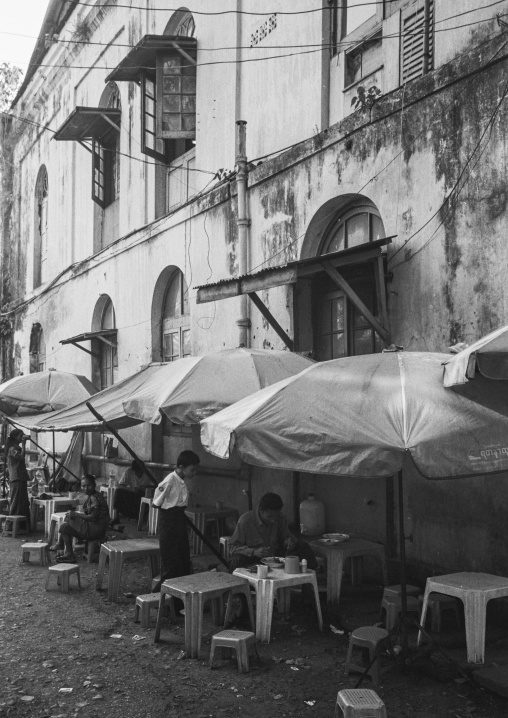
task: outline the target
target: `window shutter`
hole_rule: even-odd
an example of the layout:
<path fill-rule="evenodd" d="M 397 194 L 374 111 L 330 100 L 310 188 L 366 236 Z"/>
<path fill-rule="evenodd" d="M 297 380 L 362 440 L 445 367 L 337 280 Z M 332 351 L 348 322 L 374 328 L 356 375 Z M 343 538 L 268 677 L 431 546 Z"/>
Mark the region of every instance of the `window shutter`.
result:
<path fill-rule="evenodd" d="M 431 0 L 429 12 L 428 38 L 425 37 L 425 7 L 423 3 L 415 10 L 414 6 L 402 13 L 401 20 L 401 85 L 423 75 L 433 68 L 434 32 L 434 2 Z M 424 56 L 428 45 L 427 57 Z"/>
<path fill-rule="evenodd" d="M 189 59 L 176 52 L 158 53 L 156 65 L 157 69 L 156 87 L 157 101 L 157 137 L 161 139 L 194 139 L 196 123 L 196 65 Z"/>
<path fill-rule="evenodd" d="M 147 155 L 164 162 L 167 160 L 164 140 L 158 139 L 156 131 L 156 92 L 155 75 L 144 73 L 142 77 L 142 152 Z"/>
<path fill-rule="evenodd" d="M 98 139 L 93 139 L 92 144 L 92 198 L 98 205 L 104 209 L 115 199 L 115 185 L 116 179 L 115 175 L 116 149 L 116 144 L 112 143 L 110 147 L 106 147 Z"/>

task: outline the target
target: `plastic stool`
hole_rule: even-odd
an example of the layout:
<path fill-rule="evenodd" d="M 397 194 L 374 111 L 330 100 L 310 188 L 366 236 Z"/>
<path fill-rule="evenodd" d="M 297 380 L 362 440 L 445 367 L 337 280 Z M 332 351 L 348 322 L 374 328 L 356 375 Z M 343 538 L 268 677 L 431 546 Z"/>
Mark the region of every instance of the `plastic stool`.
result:
<path fill-rule="evenodd" d="M 335 717 L 339 718 L 339 709 L 341 710 L 343 718 L 387 718 L 387 714 L 385 705 L 375 691 L 367 689 L 345 689 L 338 692 L 335 710 Z"/>
<path fill-rule="evenodd" d="M 219 549 L 221 554 L 225 560 L 229 560 L 229 544 L 231 537 L 232 536 L 224 536 L 220 537 L 220 545 Z"/>
<path fill-rule="evenodd" d="M 249 665 L 248 650 L 251 645 L 254 649 L 259 665 L 261 664 L 256 644 L 256 638 L 254 632 L 230 630 L 224 630 L 214 635 L 211 640 L 211 648 L 209 666 L 213 668 L 213 661 L 215 650 L 218 647 L 233 649 L 236 651 L 238 667 L 238 671 L 241 673 L 249 672 Z"/>
<path fill-rule="evenodd" d="M 5 499 L 0 499 L 0 513 L 3 513 L 8 511 L 9 507 L 9 502 L 7 498 L 3 498 Z"/>
<path fill-rule="evenodd" d="M 55 543 L 58 536 L 58 530 L 61 525 L 64 521 L 66 516 L 67 516 L 67 512 L 59 512 L 51 514 L 50 525 L 48 540 L 50 546 Z"/>
<path fill-rule="evenodd" d="M 389 596 L 401 596 L 401 584 L 385 587 L 383 593 L 383 599 Z M 418 586 L 406 585 L 406 595 L 408 596 L 417 597 L 421 594 L 421 590 Z"/>
<path fill-rule="evenodd" d="M 442 626 L 442 612 L 446 610 L 454 611 L 457 628 L 460 626 L 460 616 L 458 603 L 455 597 L 438 593 L 430 593 L 428 600 L 428 608 L 431 612 L 431 633 L 440 633 Z M 419 603 L 422 607 L 424 597 L 423 594 L 419 596 Z"/>
<path fill-rule="evenodd" d="M 69 591 L 69 578 L 72 574 L 76 574 L 79 588 L 81 589 L 79 565 L 75 564 L 60 563 L 49 567 L 45 586 L 45 590 L 48 590 L 49 583 L 52 575 L 57 576 L 57 583 L 61 586 L 61 590 L 64 594 Z"/>
<path fill-rule="evenodd" d="M 393 595 L 383 598 L 381 605 L 381 615 L 383 615 L 383 611 L 385 611 L 385 627 L 388 632 L 391 633 L 397 628 L 400 614 L 402 610 L 401 597 Z M 419 599 L 412 596 L 407 596 L 407 613 L 416 613 L 419 619 L 420 609 Z"/>
<path fill-rule="evenodd" d="M 137 595 L 134 616 L 134 622 L 138 622 L 140 620 L 142 628 L 148 628 L 150 619 L 150 610 L 154 609 L 158 610 L 161 596 L 161 593 L 150 593 L 152 594 Z M 173 597 L 164 594 L 169 607 L 171 620 L 176 620 L 176 615 L 174 605 Z"/>
<path fill-rule="evenodd" d="M 6 536 L 11 534 L 12 538 L 16 538 L 19 533 L 28 533 L 28 521 L 26 516 L 12 515 L 2 517 L 3 521 L 3 529 L 2 536 Z M 7 527 L 10 525 L 10 528 Z"/>
<path fill-rule="evenodd" d="M 378 656 L 369 670 L 369 674 L 374 684 L 379 683 L 379 654 L 382 647 L 389 639 L 389 634 L 387 630 L 372 626 L 356 628 L 351 634 L 344 671 L 345 675 L 348 675 L 350 670 L 358 671 L 363 673 L 365 669 L 360 666 L 351 663 L 351 660 L 354 646 L 362 648 L 368 648 L 369 652 L 369 663 L 376 656 Z"/>
<path fill-rule="evenodd" d="M 31 543 L 27 542 L 22 544 L 21 549 L 21 563 L 29 562 L 30 554 L 38 554 L 38 558 L 42 566 L 46 566 L 51 565 L 51 562 L 49 552 L 49 544 L 44 542 Z"/>
<path fill-rule="evenodd" d="M 85 542 L 85 548 L 84 555 L 88 563 L 92 563 L 99 560 L 100 550 L 103 540 L 101 539 L 90 539 Z"/>

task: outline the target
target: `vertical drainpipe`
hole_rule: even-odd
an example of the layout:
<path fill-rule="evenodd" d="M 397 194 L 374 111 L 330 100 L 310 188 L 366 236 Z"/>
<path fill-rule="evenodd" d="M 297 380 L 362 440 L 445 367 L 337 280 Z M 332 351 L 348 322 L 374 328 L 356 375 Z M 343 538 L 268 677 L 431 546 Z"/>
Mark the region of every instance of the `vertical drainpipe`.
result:
<path fill-rule="evenodd" d="M 429 70 L 430 60 L 429 50 L 430 52 L 430 10 L 431 0 L 425 0 L 424 9 L 424 22 L 423 45 L 423 74 L 427 74 Z"/>
<path fill-rule="evenodd" d="M 236 156 L 235 160 L 237 172 L 236 178 L 237 188 L 237 213 L 238 273 L 240 277 L 248 271 L 249 241 L 249 229 L 250 222 L 247 216 L 247 199 L 248 171 L 246 151 L 246 121 L 241 120 L 242 114 L 242 40 L 243 0 L 237 0 L 236 27 L 236 49 L 235 86 L 236 151 Z M 247 296 L 243 295 L 239 298 L 240 306 L 240 313 L 236 323 L 239 328 L 238 344 L 246 347 L 250 347 L 250 331 L 249 300 Z"/>
<path fill-rule="evenodd" d="M 237 170 L 236 174 L 237 194 L 237 233 L 238 255 L 238 270 L 239 276 L 243 276 L 248 271 L 248 249 L 250 221 L 247 216 L 247 199 L 248 171 L 246 151 L 246 121 L 236 120 L 236 164 Z M 248 298 L 245 294 L 240 299 L 240 315 L 236 322 L 239 329 L 239 346 L 250 347 L 250 320 L 248 312 Z"/>
<path fill-rule="evenodd" d="M 322 37 L 321 66 L 321 111 L 320 130 L 322 131 L 329 128 L 330 120 L 330 65 L 332 53 L 330 47 L 330 43 L 332 35 L 331 29 L 332 15 L 332 0 L 323 0 L 322 25 L 321 33 Z"/>

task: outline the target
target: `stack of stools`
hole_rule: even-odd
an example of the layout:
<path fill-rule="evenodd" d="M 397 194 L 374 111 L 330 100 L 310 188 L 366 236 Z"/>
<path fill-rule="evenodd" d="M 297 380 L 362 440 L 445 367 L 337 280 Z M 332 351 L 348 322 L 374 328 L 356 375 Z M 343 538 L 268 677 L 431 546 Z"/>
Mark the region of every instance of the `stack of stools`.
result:
<path fill-rule="evenodd" d="M 254 649 L 259 665 L 261 665 L 256 643 L 256 638 L 254 632 L 231 630 L 224 630 L 212 636 L 211 645 L 210 661 L 209 664 L 212 669 L 215 649 L 219 647 L 223 648 L 232 649 L 236 651 L 238 670 L 241 673 L 249 672 L 249 657 L 248 659 L 249 646 Z"/>
<path fill-rule="evenodd" d="M 460 618 L 459 605 L 457 600 L 455 597 L 438 593 L 430 593 L 428 599 L 428 609 L 431 613 L 431 633 L 440 633 L 442 626 L 442 613 L 447 610 L 454 612 L 457 627 L 460 627 Z M 424 597 L 423 594 L 419 596 L 419 603 L 422 607 Z"/>
<path fill-rule="evenodd" d="M 366 669 L 352 663 L 352 656 L 354 647 L 367 648 L 369 653 L 369 663 L 373 661 L 368 673 L 372 680 L 373 684 L 378 684 L 380 675 L 379 662 L 379 656 L 384 646 L 389 644 L 389 634 L 387 630 L 373 626 L 368 626 L 355 629 L 351 633 L 347 656 L 344 671 L 346 677 L 350 670 L 363 673 Z"/>
<path fill-rule="evenodd" d="M 393 586 L 385 587 L 382 600 L 381 607 L 380 619 L 385 622 L 385 628 L 390 634 L 397 629 L 400 615 L 402 610 L 401 595 L 401 585 L 395 585 Z M 416 613 L 418 618 L 420 614 L 420 604 L 418 598 L 420 591 L 419 587 L 410 585 L 406 585 L 407 609 L 407 613 Z"/>
<path fill-rule="evenodd" d="M 57 576 L 57 582 L 60 587 L 62 592 L 65 593 L 69 591 L 69 579 L 71 575 L 76 574 L 79 588 L 81 589 L 80 575 L 79 566 L 76 564 L 61 563 L 49 567 L 45 586 L 45 590 L 48 590 L 49 583 L 52 575 Z"/>
<path fill-rule="evenodd" d="M 387 718 L 387 714 L 385 705 L 375 691 L 367 689 L 345 689 L 338 692 L 335 711 L 336 718 L 368 718 Z M 340 717 L 339 710 L 342 712 Z"/>
<path fill-rule="evenodd" d="M 25 563 L 29 562 L 31 553 L 32 555 L 36 554 L 42 566 L 47 566 L 51 565 L 49 550 L 49 544 L 44 542 L 31 543 L 31 542 L 22 543 L 21 550 L 21 563 Z"/>
<path fill-rule="evenodd" d="M 152 593 L 150 594 L 138 595 L 136 599 L 134 618 L 134 622 L 140 621 L 142 628 L 149 628 L 150 610 L 154 609 L 158 610 L 160 601 L 161 595 L 165 596 L 167 602 L 169 606 L 171 620 L 176 620 L 176 616 L 173 597 L 171 596 L 159 593 Z"/>
<path fill-rule="evenodd" d="M 24 534 L 28 533 L 28 520 L 26 516 L 12 515 L 7 516 L 2 516 L 1 519 L 3 526 L 2 536 L 6 536 L 11 535 L 14 539 L 20 534 Z"/>

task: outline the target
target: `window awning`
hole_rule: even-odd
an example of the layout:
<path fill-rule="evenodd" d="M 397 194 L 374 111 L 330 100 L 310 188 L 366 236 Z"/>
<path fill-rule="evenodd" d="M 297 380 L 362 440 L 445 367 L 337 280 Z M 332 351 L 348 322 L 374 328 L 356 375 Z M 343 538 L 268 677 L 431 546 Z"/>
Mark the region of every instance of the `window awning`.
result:
<path fill-rule="evenodd" d="M 81 141 L 92 139 L 97 139 L 103 141 L 107 141 L 116 133 L 120 131 L 121 109 L 89 107 L 77 106 L 56 132 L 52 138 L 59 141 Z"/>
<path fill-rule="evenodd" d="M 93 339 L 97 339 L 106 344 L 113 347 L 117 347 L 117 329 L 103 329 L 98 331 L 82 333 L 68 339 L 60 340 L 61 345 L 72 344 L 87 353 L 94 355 L 94 353 L 80 345 L 81 342 L 85 342 Z"/>
<path fill-rule="evenodd" d="M 246 294 L 290 350 L 294 348 L 293 341 L 276 320 L 256 292 L 278 286 L 296 283 L 298 279 L 311 276 L 324 271 L 328 274 L 337 286 L 349 299 L 386 343 L 390 344 L 386 301 L 383 260 L 383 247 L 391 243 L 395 235 L 328 254 L 290 262 L 284 265 L 265 269 L 259 272 L 196 287 L 197 291 L 197 304 L 221 300 Z M 338 269 L 366 263 L 374 263 L 374 275 L 381 320 L 376 319 L 341 274 Z"/>
<path fill-rule="evenodd" d="M 133 81 L 138 80 L 141 73 L 146 70 L 156 72 L 156 52 L 174 50 L 180 53 L 192 64 L 196 64 L 195 54 L 197 47 L 197 39 L 175 35 L 145 35 L 140 41 L 126 56 L 114 70 L 107 76 L 106 81 Z"/>

